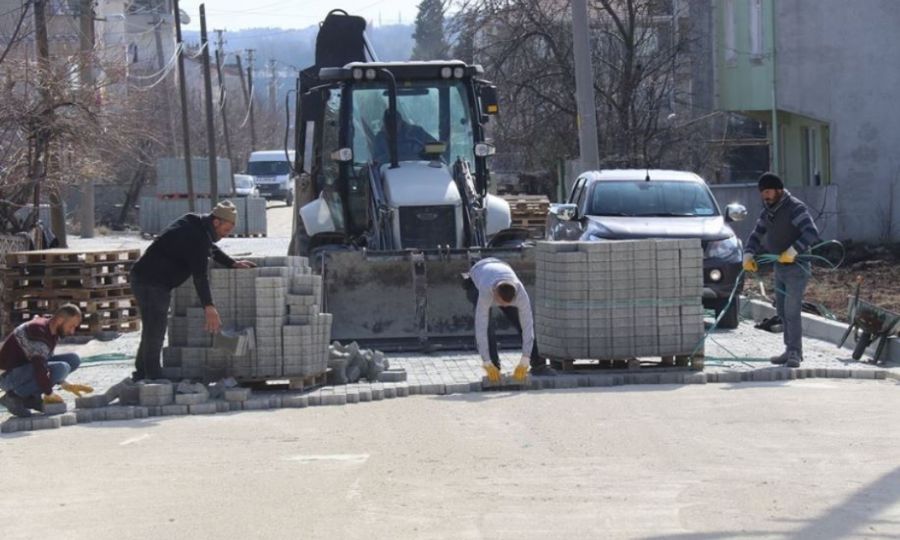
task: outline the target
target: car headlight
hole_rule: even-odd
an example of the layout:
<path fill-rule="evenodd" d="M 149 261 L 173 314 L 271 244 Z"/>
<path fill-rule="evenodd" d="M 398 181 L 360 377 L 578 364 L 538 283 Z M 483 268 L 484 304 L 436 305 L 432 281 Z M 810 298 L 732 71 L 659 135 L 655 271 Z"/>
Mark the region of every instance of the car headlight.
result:
<path fill-rule="evenodd" d="M 704 253 L 705 258 L 713 258 L 725 260 L 727 262 L 741 262 L 742 258 L 742 245 L 740 240 L 735 235 L 723 240 L 709 242 Z"/>

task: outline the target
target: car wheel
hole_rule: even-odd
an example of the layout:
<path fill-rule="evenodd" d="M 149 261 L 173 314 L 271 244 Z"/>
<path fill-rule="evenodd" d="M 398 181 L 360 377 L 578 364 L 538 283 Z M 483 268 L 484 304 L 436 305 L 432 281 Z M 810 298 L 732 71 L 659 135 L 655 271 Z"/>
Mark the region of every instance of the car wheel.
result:
<path fill-rule="evenodd" d="M 738 296 L 735 297 L 724 314 L 719 321 L 717 328 L 726 329 L 733 329 L 737 328 L 739 324 L 740 306 L 740 300 Z M 716 309 L 716 315 L 718 319 L 728 300 L 724 299 Z"/>

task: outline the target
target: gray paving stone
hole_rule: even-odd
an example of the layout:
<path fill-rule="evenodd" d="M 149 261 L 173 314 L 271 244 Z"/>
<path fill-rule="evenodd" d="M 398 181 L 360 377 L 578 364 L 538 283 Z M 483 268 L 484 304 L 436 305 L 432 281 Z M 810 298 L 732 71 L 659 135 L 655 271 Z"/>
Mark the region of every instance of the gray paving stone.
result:
<path fill-rule="evenodd" d="M 23 431 L 31 431 L 34 419 L 30 418 L 10 417 L 1 424 L 0 425 L 0 433 L 13 433 Z"/>
<path fill-rule="evenodd" d="M 214 414 L 218 412 L 217 405 L 215 402 L 204 402 L 200 403 L 188 405 L 188 410 L 189 414 L 194 415 L 210 414 Z"/>
<path fill-rule="evenodd" d="M 845 368 L 827 368 L 827 376 L 830 378 L 851 378 L 850 371 L 852 370 Z"/>
<path fill-rule="evenodd" d="M 106 406 L 102 408 L 92 409 L 92 421 L 97 422 L 102 422 L 107 420 L 108 412 L 107 414 Z"/>
<path fill-rule="evenodd" d="M 66 403 L 64 402 L 62 403 L 52 403 L 43 405 L 43 414 L 47 416 L 62 414 L 66 413 L 68 408 Z"/>
<path fill-rule="evenodd" d="M 180 405 L 186 405 L 190 406 L 202 404 L 208 402 L 208 394 L 196 393 L 192 394 L 175 394 L 174 399 L 175 404 Z"/>
<path fill-rule="evenodd" d="M 270 409 L 271 405 L 270 401 L 268 397 L 256 397 L 249 399 L 242 402 L 242 410 L 263 410 Z"/>
<path fill-rule="evenodd" d="M 706 374 L 702 373 L 691 373 L 684 375 L 684 384 L 707 384 Z"/>
<path fill-rule="evenodd" d="M 62 425 L 60 416 L 36 416 L 31 419 L 31 430 L 54 429 L 58 429 Z"/>
<path fill-rule="evenodd" d="M 134 419 L 143 419 L 149 417 L 149 408 L 141 406 L 133 406 L 134 414 Z"/>
<path fill-rule="evenodd" d="M 78 422 L 76 413 L 72 412 L 68 412 L 61 415 L 60 416 L 62 426 L 67 426 L 76 425 Z"/>
<path fill-rule="evenodd" d="M 93 396 L 75 397 L 75 407 L 79 409 L 88 409 L 104 407 L 109 404 L 109 401 L 104 394 L 101 394 Z"/>
<path fill-rule="evenodd" d="M 76 416 L 77 423 L 81 424 L 85 423 L 89 423 L 93 421 L 93 413 L 94 409 L 77 409 L 73 412 Z"/>
<path fill-rule="evenodd" d="M 150 407 L 146 407 L 147 411 L 147 416 L 150 417 L 155 417 L 162 416 L 162 406 L 148 406 Z"/>
<path fill-rule="evenodd" d="M 251 393 L 251 388 L 230 388 L 225 390 L 224 396 L 226 401 L 231 402 L 236 402 L 245 401 L 250 399 Z"/>
<path fill-rule="evenodd" d="M 382 371 L 379 375 L 379 382 L 401 382 L 407 380 L 407 373 L 405 369 L 392 368 L 387 370 Z"/>
<path fill-rule="evenodd" d="M 347 398 L 346 394 L 327 394 L 322 396 L 322 406 L 335 405 L 347 405 Z"/>
<path fill-rule="evenodd" d="M 106 420 L 111 421 L 121 421 L 134 419 L 134 410 L 132 406 L 110 406 L 102 409 L 106 415 Z"/>
<path fill-rule="evenodd" d="M 858 379 L 875 379 L 876 370 L 862 369 L 854 369 L 850 371 L 851 378 Z"/>
<path fill-rule="evenodd" d="M 445 385 L 445 392 L 448 394 L 462 394 L 469 393 L 470 389 L 469 387 L 469 383 L 450 383 Z"/>
<path fill-rule="evenodd" d="M 234 402 L 227 402 L 229 407 L 230 412 L 231 411 L 239 411 L 243 410 L 243 401 L 236 401 Z"/>
<path fill-rule="evenodd" d="M 286 408 L 306 408 L 309 404 L 308 395 L 290 395 L 288 396 L 284 396 L 282 400 L 283 406 Z"/>
<path fill-rule="evenodd" d="M 684 380 L 684 373 L 672 372 L 670 373 L 659 373 L 659 384 L 683 384 Z"/>
<path fill-rule="evenodd" d="M 275 409 L 282 408 L 283 403 L 282 402 L 282 396 L 279 394 L 273 394 L 268 396 L 270 408 Z"/>
<path fill-rule="evenodd" d="M 188 414 L 188 405 L 169 404 L 161 407 L 161 416 L 167 416 L 184 415 Z"/>

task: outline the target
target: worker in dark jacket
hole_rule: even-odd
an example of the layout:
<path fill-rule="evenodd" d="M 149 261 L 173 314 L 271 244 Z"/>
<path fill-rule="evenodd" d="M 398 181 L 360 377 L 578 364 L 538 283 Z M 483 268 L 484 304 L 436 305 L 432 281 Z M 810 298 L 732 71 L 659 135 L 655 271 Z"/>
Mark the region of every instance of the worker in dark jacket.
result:
<path fill-rule="evenodd" d="M 80 359 L 76 353 L 53 354 L 59 338 L 72 335 L 82 322 L 82 314 L 78 306 L 71 304 L 64 304 L 50 317 L 37 317 L 16 327 L 0 347 L 0 387 L 5 393 L 0 399 L 0 403 L 16 416 L 27 417 L 31 415 L 30 409 L 42 411 L 44 404 L 63 403 L 63 399 L 52 390 L 58 384 L 62 389 L 80 396 L 82 392 L 93 392 L 91 387 L 66 382 L 68 375 L 79 367 Z"/>
<path fill-rule="evenodd" d="M 142 325 L 141 341 L 135 361 L 134 381 L 161 378 L 160 356 L 167 329 L 167 318 L 172 290 L 182 284 L 188 277 L 192 277 L 196 291 L 205 310 L 205 329 L 211 333 L 217 333 L 221 325 L 220 316 L 213 302 L 208 278 L 208 260 L 211 256 L 217 263 L 229 268 L 250 268 L 255 266 L 251 261 L 234 261 L 214 244 L 230 234 L 237 220 L 236 207 L 229 201 L 223 201 L 216 206 L 211 213 L 206 215 L 186 214 L 168 226 L 154 241 L 134 266 L 131 272 L 131 286 L 139 309 Z"/>
<path fill-rule="evenodd" d="M 766 253 L 779 254 L 774 271 L 777 315 L 783 320 L 785 352 L 771 359 L 773 364 L 797 368 L 802 361 L 802 321 L 801 314 L 803 297 L 810 275 L 809 264 L 796 256 L 806 252 L 819 240 L 818 230 L 805 204 L 785 190 L 782 180 L 774 173 L 767 172 L 759 177 L 758 186 L 764 205 L 756 225 L 747 242 L 744 251 L 744 270 L 751 273 L 759 270 L 754 258 L 756 254 Z"/>

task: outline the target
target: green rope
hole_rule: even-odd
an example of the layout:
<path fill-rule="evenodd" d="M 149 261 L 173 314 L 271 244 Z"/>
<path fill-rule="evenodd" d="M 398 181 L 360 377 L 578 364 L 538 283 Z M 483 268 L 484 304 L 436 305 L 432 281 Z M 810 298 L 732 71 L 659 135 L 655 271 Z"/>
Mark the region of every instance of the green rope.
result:
<path fill-rule="evenodd" d="M 93 355 L 81 358 L 81 364 L 87 364 L 111 362 L 116 362 L 134 360 L 135 356 L 122 353 L 107 353 L 103 354 Z"/>
<path fill-rule="evenodd" d="M 809 261 L 810 264 L 800 264 L 801 268 L 811 276 L 811 267 L 813 262 L 824 262 L 831 272 L 835 270 L 843 263 L 845 255 L 844 247 L 838 240 L 828 240 L 812 246 L 809 253 L 798 254 L 794 260 Z M 727 302 L 710 328 L 706 331 L 692 351 L 689 357 L 693 358 L 704 345 L 706 340 L 718 326 L 722 318 L 727 312 L 733 302 L 746 271 L 742 268 L 735 280 L 735 284 L 732 289 Z M 842 251 L 841 259 L 835 264 L 823 256 L 814 254 L 813 251 L 832 244 L 839 246 Z M 777 263 L 781 255 L 768 254 L 755 255 L 754 260 L 760 265 Z M 737 361 L 760 362 L 768 362 L 769 359 L 743 358 Z M 713 340 L 718 346 L 724 349 L 737 360 L 738 356 Z M 775 291 L 786 296 L 786 291 Z"/>

